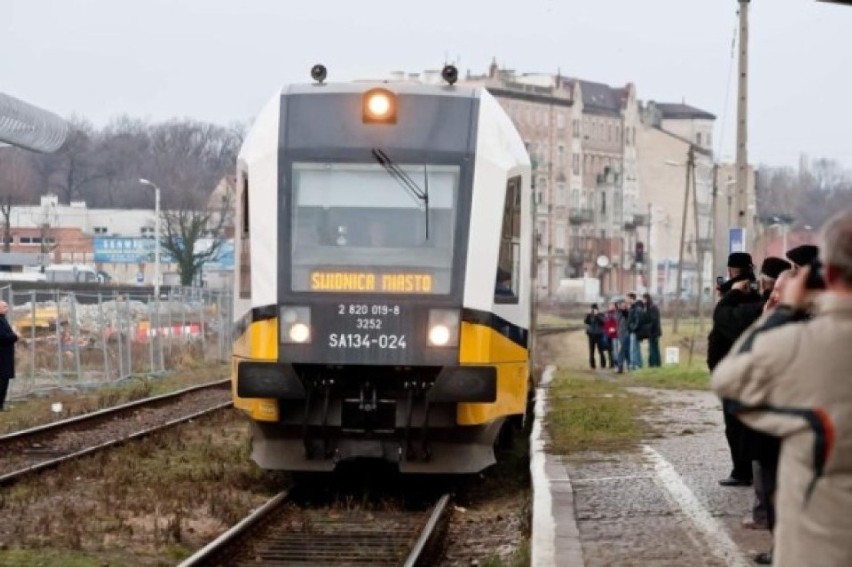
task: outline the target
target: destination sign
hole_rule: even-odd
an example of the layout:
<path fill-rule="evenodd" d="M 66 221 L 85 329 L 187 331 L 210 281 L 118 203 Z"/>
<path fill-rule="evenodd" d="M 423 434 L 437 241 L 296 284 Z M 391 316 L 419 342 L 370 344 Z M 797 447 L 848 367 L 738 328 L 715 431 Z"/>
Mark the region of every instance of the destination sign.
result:
<path fill-rule="evenodd" d="M 428 294 L 433 292 L 433 278 L 432 274 L 414 273 L 385 273 L 363 272 L 321 272 L 315 271 L 310 274 L 310 291 L 335 292 L 393 293 L 413 293 Z"/>

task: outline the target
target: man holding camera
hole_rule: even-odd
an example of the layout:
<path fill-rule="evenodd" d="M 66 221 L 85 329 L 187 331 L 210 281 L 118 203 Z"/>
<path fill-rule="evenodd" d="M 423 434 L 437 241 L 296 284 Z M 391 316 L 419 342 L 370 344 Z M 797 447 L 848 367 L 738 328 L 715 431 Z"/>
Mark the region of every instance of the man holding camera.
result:
<path fill-rule="evenodd" d="M 821 261 L 800 270 L 784 287 L 779 305 L 765 315 L 743 335 L 713 373 L 713 387 L 722 398 L 729 400 L 728 407 L 755 429 L 780 437 L 782 442 L 776 503 L 777 523 L 774 535 L 774 564 L 778 566 L 818 565 L 828 567 L 852 565 L 852 436 L 852 382 L 849 378 L 852 363 L 852 213 L 852 208 L 836 215 L 824 227 Z M 815 307 L 810 319 L 805 318 L 812 301 Z"/>
<path fill-rule="evenodd" d="M 728 262 L 728 280 L 719 283 L 717 289 L 722 295 L 714 310 L 713 317 L 713 326 L 708 337 L 708 348 L 707 363 L 710 371 L 724 358 L 739 336 L 759 317 L 762 299 L 757 290 L 757 285 L 750 253 L 736 252 L 729 255 Z M 726 437 L 730 449 L 733 467 L 729 477 L 719 481 L 722 486 L 747 486 L 751 484 L 753 476 L 751 459 L 747 451 L 746 430 L 742 423 L 726 411 L 724 415 Z M 742 309 L 748 305 L 753 309 Z"/>

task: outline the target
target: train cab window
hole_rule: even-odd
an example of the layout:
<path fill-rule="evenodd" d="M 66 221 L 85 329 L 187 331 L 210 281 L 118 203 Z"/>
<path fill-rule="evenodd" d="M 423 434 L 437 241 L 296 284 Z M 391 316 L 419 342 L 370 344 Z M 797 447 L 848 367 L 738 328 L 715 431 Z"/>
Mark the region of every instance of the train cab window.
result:
<path fill-rule="evenodd" d="M 495 289 L 495 303 L 518 303 L 520 276 L 520 242 L 521 208 L 521 177 L 517 176 L 508 180 L 505 196 L 503 217 Z"/>
<path fill-rule="evenodd" d="M 250 240 L 249 189 L 249 184 L 248 177 L 243 177 L 240 197 L 238 218 L 240 219 L 239 247 L 239 297 L 243 299 L 251 299 L 251 273 Z"/>
<path fill-rule="evenodd" d="M 294 205 L 292 214 L 291 254 L 293 291 L 328 291 L 312 275 L 326 273 L 357 273 L 377 277 L 374 292 L 381 292 L 385 274 L 421 274 L 431 282 L 427 293 L 449 294 L 452 275 L 460 169 L 457 165 L 431 164 L 397 164 L 398 169 L 417 187 L 413 190 L 378 164 L 350 163 L 294 163 L 293 168 Z"/>

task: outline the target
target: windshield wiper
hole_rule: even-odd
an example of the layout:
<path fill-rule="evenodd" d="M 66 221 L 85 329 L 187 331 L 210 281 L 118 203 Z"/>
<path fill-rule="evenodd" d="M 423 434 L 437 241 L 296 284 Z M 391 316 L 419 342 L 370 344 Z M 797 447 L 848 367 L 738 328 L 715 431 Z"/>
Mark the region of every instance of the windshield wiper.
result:
<path fill-rule="evenodd" d="M 393 178 L 416 199 L 423 202 L 425 210 L 425 236 L 428 241 L 429 237 L 429 207 L 428 174 L 427 167 L 424 163 L 424 183 L 425 189 L 421 189 L 419 185 L 394 162 L 384 151 L 379 148 L 373 148 L 371 153 L 380 165 L 382 165 Z"/>

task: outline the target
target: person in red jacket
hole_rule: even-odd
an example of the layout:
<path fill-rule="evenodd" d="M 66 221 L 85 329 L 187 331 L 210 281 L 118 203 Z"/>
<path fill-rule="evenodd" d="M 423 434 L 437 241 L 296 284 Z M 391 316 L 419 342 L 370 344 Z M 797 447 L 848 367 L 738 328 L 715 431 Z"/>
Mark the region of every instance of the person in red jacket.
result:
<path fill-rule="evenodd" d="M 618 316 L 616 303 L 613 302 L 609 304 L 608 309 L 603 315 L 603 332 L 602 343 L 603 349 L 608 356 L 610 369 L 615 367 L 615 359 L 614 355 L 618 337 Z"/>

